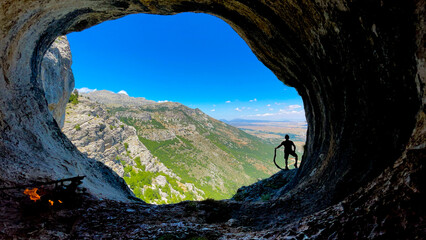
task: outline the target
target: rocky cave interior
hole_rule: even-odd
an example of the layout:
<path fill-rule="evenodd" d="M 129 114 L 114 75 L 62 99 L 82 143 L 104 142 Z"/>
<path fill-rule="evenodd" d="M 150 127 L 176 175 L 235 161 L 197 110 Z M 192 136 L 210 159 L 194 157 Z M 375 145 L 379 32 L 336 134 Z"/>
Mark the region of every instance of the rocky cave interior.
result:
<path fill-rule="evenodd" d="M 187 0 L 151 1 L 139 0 L 57 1 L 7 0 L 0 3 L 0 67 L 0 174 L 2 188 L 81 175 L 87 176 L 82 184 L 88 191 L 79 204 L 53 212 L 43 213 L 36 217 L 23 214 L 19 206 L 22 193 L 2 193 L 0 200 L 2 228 L 0 238 L 18 237 L 72 238 L 121 237 L 154 239 L 172 235 L 178 240 L 197 236 L 209 239 L 224 238 L 279 238 L 290 237 L 319 239 L 368 238 L 388 238 L 412 239 L 426 234 L 425 217 L 426 172 L 424 167 L 425 151 L 425 102 L 424 1 L 418 1 L 342 0 L 309 2 L 303 1 L 231 1 Z M 308 127 L 306 147 L 302 163 L 295 177 L 279 191 L 278 196 L 266 203 L 239 203 L 234 201 L 183 203 L 174 205 L 152 206 L 137 201 L 122 179 L 104 165 L 86 157 L 76 149 L 61 131 L 48 110 L 43 88 L 38 78 L 42 58 L 47 49 L 57 36 L 85 29 L 102 22 L 134 13 L 145 13 L 167 15 L 181 12 L 200 12 L 214 15 L 224 20 L 244 39 L 258 58 L 284 83 L 297 89 L 304 102 Z"/>

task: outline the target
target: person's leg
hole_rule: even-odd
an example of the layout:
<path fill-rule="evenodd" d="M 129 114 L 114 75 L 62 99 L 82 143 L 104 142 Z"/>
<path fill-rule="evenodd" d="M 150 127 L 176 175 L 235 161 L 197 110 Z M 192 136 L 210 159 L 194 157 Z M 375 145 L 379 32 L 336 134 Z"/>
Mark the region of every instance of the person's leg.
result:
<path fill-rule="evenodd" d="M 295 151 L 291 152 L 288 154 L 294 157 L 295 157 L 295 165 L 294 165 L 296 169 L 297 167 L 297 162 L 298 158 L 296 153 L 294 152 Z"/>
<path fill-rule="evenodd" d="M 284 156 L 286 166 L 285 169 L 288 170 L 289 170 L 288 165 L 288 160 L 289 154 L 290 153 L 286 152 L 285 151 Z"/>
<path fill-rule="evenodd" d="M 298 168 L 297 164 L 298 158 L 297 154 L 294 152 L 293 151 L 291 155 L 295 157 L 295 168 Z"/>

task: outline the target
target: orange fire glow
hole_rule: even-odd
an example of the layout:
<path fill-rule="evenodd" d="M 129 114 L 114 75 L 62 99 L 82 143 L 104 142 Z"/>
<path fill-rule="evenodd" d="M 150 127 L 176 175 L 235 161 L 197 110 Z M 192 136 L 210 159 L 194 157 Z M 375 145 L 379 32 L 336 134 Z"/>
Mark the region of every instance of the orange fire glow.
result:
<path fill-rule="evenodd" d="M 28 189 L 25 189 L 24 194 L 28 195 L 29 196 L 31 200 L 35 201 L 40 200 L 40 195 L 37 194 L 37 192 L 38 188 L 34 188 L 32 190 Z"/>
<path fill-rule="evenodd" d="M 52 200 L 48 200 L 51 205 L 52 207 L 54 203 Z"/>
<path fill-rule="evenodd" d="M 60 203 L 62 203 L 62 201 L 60 200 L 57 201 Z"/>

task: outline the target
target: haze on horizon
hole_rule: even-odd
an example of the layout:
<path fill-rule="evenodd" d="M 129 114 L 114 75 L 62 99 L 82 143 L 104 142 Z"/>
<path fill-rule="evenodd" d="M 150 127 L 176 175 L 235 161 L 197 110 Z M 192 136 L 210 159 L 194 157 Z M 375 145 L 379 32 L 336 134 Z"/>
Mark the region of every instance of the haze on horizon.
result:
<path fill-rule="evenodd" d="M 198 108 L 214 118 L 227 120 L 241 119 L 277 121 L 306 121 L 302 100 L 295 89 L 285 85 L 277 79 L 275 75 L 258 60 L 247 45 L 230 26 L 220 19 L 206 14 L 184 13 L 172 16 L 165 16 L 142 14 L 129 15 L 120 19 L 103 23 L 79 33 L 68 34 L 73 60 L 73 69 L 76 88 L 84 91 L 103 90 L 126 94 L 133 97 L 141 97 L 159 102 L 169 101 L 178 102 L 192 108 Z"/>

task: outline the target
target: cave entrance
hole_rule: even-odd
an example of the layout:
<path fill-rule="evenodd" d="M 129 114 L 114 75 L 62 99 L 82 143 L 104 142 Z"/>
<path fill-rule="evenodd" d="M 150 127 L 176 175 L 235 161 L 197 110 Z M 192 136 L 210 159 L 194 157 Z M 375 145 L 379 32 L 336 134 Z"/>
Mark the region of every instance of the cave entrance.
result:
<path fill-rule="evenodd" d="M 228 24 L 213 16 L 205 14 L 185 13 L 173 16 L 137 14 L 106 22 L 79 33 L 71 33 L 68 37 L 72 52 L 76 91 L 72 93 L 66 109 L 63 131 L 80 151 L 110 167 L 125 180 L 137 197 L 149 203 L 159 204 L 180 202 L 184 200 L 223 199 L 232 197 L 238 188 L 269 177 L 278 171 L 273 162 L 274 148 L 288 135 L 295 144 L 300 166 L 306 137 L 307 126 L 302 100 L 295 90 L 282 84 L 254 55 L 246 44 Z M 285 167 L 283 150 L 279 150 L 277 156 L 278 166 Z M 290 156 L 289 167 L 294 169 L 294 157 Z M 65 41 L 64 37 L 59 37 L 54 44 Z M 46 66 L 42 72 L 50 70 Z"/>

